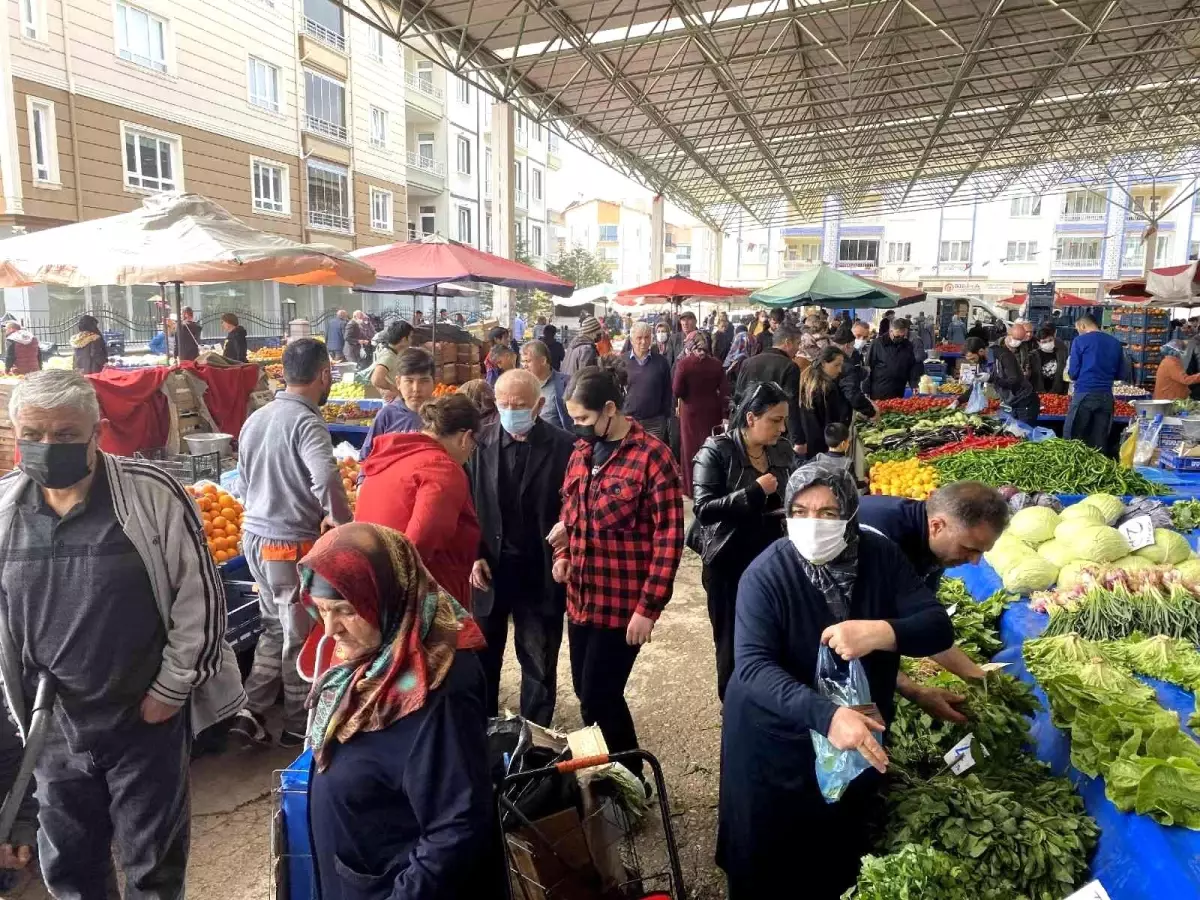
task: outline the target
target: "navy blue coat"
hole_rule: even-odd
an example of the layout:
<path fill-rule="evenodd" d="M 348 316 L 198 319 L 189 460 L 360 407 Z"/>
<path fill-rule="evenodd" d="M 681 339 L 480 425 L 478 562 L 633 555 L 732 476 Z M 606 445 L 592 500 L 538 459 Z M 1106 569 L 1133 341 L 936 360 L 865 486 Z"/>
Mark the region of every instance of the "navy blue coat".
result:
<path fill-rule="evenodd" d="M 821 632 L 835 622 L 822 594 L 806 579 L 796 550 L 786 538 L 774 543 L 753 562 L 742 578 L 736 603 L 735 670 L 724 700 L 717 860 L 729 877 L 729 900 L 752 896 L 776 896 L 782 885 L 793 885 L 806 900 L 835 900 L 855 879 L 860 857 L 869 850 L 867 833 L 878 781 L 871 769 L 859 776 L 836 804 L 827 804 L 817 788 L 810 729 L 826 734 L 837 707 L 813 689 Z M 877 651 L 862 659 L 873 699 L 887 723 L 892 719 L 900 654 L 922 658 L 950 648 L 954 637 L 949 617 L 894 544 L 878 534 L 860 534 L 859 571 L 850 602 L 850 619 L 888 620 L 895 631 L 898 653 Z"/>
<path fill-rule="evenodd" d="M 928 534 L 928 516 L 925 501 L 880 495 L 867 495 L 860 498 L 858 518 L 861 527 L 873 530 L 888 538 L 900 548 L 919 576 L 923 578 L 932 591 L 936 592 L 945 568 L 930 548 Z"/>
<path fill-rule="evenodd" d="M 310 780 L 309 815 L 315 866 L 322 900 L 384 900 L 401 897 L 411 900 L 448 900 L 467 897 L 493 900 L 503 884 L 502 869 L 496 869 L 498 839 L 488 761 L 483 670 L 475 652 L 459 651 L 442 685 L 430 694 L 424 706 L 379 732 L 360 732 L 345 744 L 335 745 L 330 765 L 321 774 L 313 770 Z"/>

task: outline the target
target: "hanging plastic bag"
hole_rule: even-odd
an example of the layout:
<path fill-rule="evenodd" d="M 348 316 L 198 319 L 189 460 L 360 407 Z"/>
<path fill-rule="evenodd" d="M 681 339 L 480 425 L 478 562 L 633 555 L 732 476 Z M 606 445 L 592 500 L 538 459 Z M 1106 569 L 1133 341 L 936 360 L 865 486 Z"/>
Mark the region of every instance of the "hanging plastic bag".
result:
<path fill-rule="evenodd" d="M 984 386 L 985 382 L 981 380 L 977 380 L 972 384 L 971 392 L 965 407 L 965 411 L 969 414 L 978 414 L 982 413 L 986 410 L 988 403 Z"/>
<path fill-rule="evenodd" d="M 860 660 L 844 661 L 825 645 L 821 645 L 819 652 L 815 677 L 816 691 L 839 706 L 872 707 L 868 682 Z M 824 735 L 812 731 L 810 734 L 816 758 L 815 769 L 819 787 L 827 802 L 832 803 L 838 801 L 851 781 L 871 766 L 858 750 L 837 750 Z"/>

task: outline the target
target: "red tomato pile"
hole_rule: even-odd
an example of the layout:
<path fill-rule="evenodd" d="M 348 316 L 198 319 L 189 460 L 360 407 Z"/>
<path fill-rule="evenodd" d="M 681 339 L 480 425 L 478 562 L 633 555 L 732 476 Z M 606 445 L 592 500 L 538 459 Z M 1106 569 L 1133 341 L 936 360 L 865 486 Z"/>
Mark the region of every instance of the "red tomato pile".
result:
<path fill-rule="evenodd" d="M 1040 406 L 1041 415 L 1066 415 L 1069 406 L 1070 396 L 1062 394 L 1045 393 L 1039 394 Z"/>
<path fill-rule="evenodd" d="M 939 352 L 944 353 L 962 353 L 965 345 L 943 342 L 937 344 L 934 349 Z"/>
<path fill-rule="evenodd" d="M 876 401 L 875 405 L 881 413 L 900 413 L 914 415 L 946 408 L 950 403 L 945 398 L 917 397 Z"/>

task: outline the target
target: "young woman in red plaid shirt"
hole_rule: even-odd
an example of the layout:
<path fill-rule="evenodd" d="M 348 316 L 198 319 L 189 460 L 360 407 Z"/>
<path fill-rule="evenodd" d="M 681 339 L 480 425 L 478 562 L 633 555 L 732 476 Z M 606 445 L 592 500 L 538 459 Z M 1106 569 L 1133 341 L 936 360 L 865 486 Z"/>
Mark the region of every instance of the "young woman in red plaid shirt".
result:
<path fill-rule="evenodd" d="M 568 633 L 573 683 L 585 725 L 598 724 L 611 753 L 638 747 L 634 723 L 623 693 L 640 647 L 650 641 L 655 623 L 670 598 L 684 543 L 682 494 L 679 474 L 669 448 L 622 413 L 625 379 L 623 361 L 610 358 L 575 373 L 564 397 L 579 441 L 569 461 L 563 489 L 562 521 L 566 531 L 566 543 L 556 551 L 553 576 L 567 587 Z"/>

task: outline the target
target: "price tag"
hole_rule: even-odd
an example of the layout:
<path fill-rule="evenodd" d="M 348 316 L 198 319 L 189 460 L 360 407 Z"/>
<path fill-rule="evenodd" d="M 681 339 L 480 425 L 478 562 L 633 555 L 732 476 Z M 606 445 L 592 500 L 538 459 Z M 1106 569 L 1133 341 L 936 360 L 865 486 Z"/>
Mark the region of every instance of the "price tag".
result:
<path fill-rule="evenodd" d="M 1111 900 L 1110 896 L 1098 880 L 1094 880 L 1078 891 L 1065 898 L 1065 900 Z"/>
<path fill-rule="evenodd" d="M 953 774 L 960 775 L 973 768 L 976 763 L 973 751 L 976 746 L 973 732 L 962 739 L 944 755 L 944 760 Z M 984 757 L 989 755 L 982 745 L 977 745 Z"/>
<path fill-rule="evenodd" d="M 1118 531 L 1124 536 L 1133 551 L 1155 544 L 1153 521 L 1149 515 L 1142 515 L 1129 520 L 1118 527 Z"/>
<path fill-rule="evenodd" d="M 957 603 L 956 603 L 946 608 L 946 614 L 951 617 L 954 615 L 957 610 Z"/>
<path fill-rule="evenodd" d="M 355 372 L 346 372 L 342 374 L 341 383 L 346 384 L 354 384 L 355 380 Z"/>

